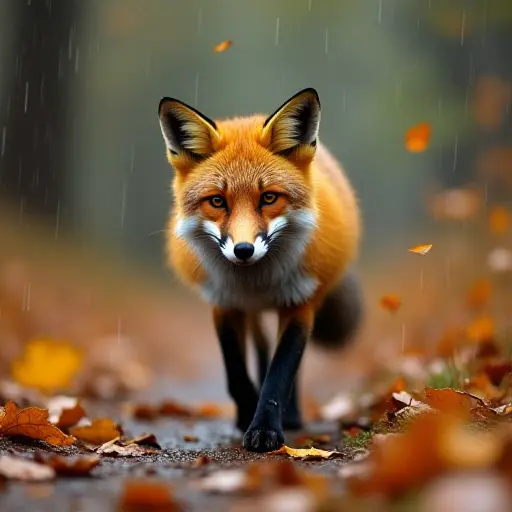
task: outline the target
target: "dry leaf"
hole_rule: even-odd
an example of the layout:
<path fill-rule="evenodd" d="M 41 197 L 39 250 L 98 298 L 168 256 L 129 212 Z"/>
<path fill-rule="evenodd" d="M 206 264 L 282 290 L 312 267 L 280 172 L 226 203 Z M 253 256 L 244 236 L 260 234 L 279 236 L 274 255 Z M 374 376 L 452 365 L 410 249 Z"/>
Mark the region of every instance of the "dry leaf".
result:
<path fill-rule="evenodd" d="M 92 470 L 100 464 L 100 458 L 95 456 L 80 456 L 66 457 L 54 454 L 36 453 L 35 460 L 44 464 L 52 468 L 58 476 L 80 477 L 89 475 Z"/>
<path fill-rule="evenodd" d="M 491 233 L 496 236 L 503 236 L 509 231 L 511 222 L 510 212 L 507 208 L 500 206 L 496 206 L 491 209 L 488 220 Z"/>
<path fill-rule="evenodd" d="M 224 41 L 223 41 L 213 47 L 214 52 L 223 52 L 225 51 L 232 46 L 233 42 L 230 40 L 226 40 Z"/>
<path fill-rule="evenodd" d="M 425 397 L 424 402 L 431 407 L 445 413 L 449 413 L 465 417 L 469 416 L 472 410 L 479 408 L 488 409 L 487 405 L 481 398 L 470 393 L 456 390 L 450 388 L 436 389 L 425 387 L 424 393 Z"/>
<path fill-rule="evenodd" d="M 190 417 L 194 415 L 191 409 L 177 402 L 173 401 L 165 401 L 160 405 L 159 410 L 159 414 L 163 416 L 167 416 Z"/>
<path fill-rule="evenodd" d="M 422 255 L 426 255 L 429 252 L 433 245 L 431 244 L 426 244 L 424 245 L 420 245 L 409 248 L 408 251 L 411 252 Z"/>
<path fill-rule="evenodd" d="M 333 451 L 329 451 L 321 450 L 316 448 L 298 449 L 291 448 L 285 445 L 279 449 L 275 451 L 269 452 L 268 455 L 287 455 L 295 459 L 312 460 L 319 460 L 340 457 L 344 456 L 341 452 Z"/>
<path fill-rule="evenodd" d="M 122 434 L 121 430 L 117 424 L 110 418 L 105 418 L 101 419 L 94 419 L 91 425 L 81 426 L 76 426 L 69 429 L 71 434 L 80 440 L 95 445 L 101 445 L 105 443 L 121 436 Z"/>
<path fill-rule="evenodd" d="M 59 429 L 67 429 L 77 424 L 80 420 L 86 416 L 86 412 L 80 404 L 77 398 L 62 396 L 58 396 L 48 400 L 46 405 L 49 411 L 49 419 L 51 423 L 56 425 Z"/>
<path fill-rule="evenodd" d="M 391 312 L 396 312 L 401 306 L 401 300 L 395 295 L 386 295 L 381 298 L 380 303 L 382 308 Z"/>
<path fill-rule="evenodd" d="M 0 436 L 23 436 L 38 440 L 44 441 L 55 446 L 65 446 L 73 443 L 74 438 L 65 434 L 59 429 L 49 422 L 49 414 L 48 410 L 33 407 L 29 407 L 24 409 L 19 409 L 14 402 L 9 401 L 0 411 Z"/>
<path fill-rule="evenodd" d="M 119 512 L 137 512 L 142 511 L 177 512 L 183 508 L 174 500 L 169 484 L 161 482 L 139 481 L 130 481 L 126 483 L 121 495 L 119 507 L 118 508 Z"/>
<path fill-rule="evenodd" d="M 96 453 L 104 455 L 120 456 L 129 457 L 134 457 L 141 456 L 158 453 L 158 450 L 150 448 L 144 447 L 134 443 L 130 444 L 116 444 L 120 442 L 119 437 L 103 444 L 96 449 Z"/>
<path fill-rule="evenodd" d="M 424 122 L 411 127 L 406 131 L 405 138 L 405 144 L 407 151 L 415 153 L 420 152 L 424 152 L 427 148 L 429 144 L 431 135 L 431 126 L 429 122 Z"/>
<path fill-rule="evenodd" d="M 12 362 L 11 371 L 13 379 L 23 386 L 38 388 L 46 392 L 52 392 L 70 387 L 73 379 L 82 366 L 83 358 L 82 351 L 68 344 L 46 339 L 37 339 L 28 343 L 21 358 Z"/>
<path fill-rule="evenodd" d="M 22 480 L 26 482 L 43 481 L 54 479 L 56 475 L 55 471 L 52 468 L 36 462 L 19 457 L 15 457 L 8 455 L 0 455 L 0 475 L 8 479 Z"/>
<path fill-rule="evenodd" d="M 161 447 L 157 441 L 156 436 L 153 434 L 148 433 L 144 433 L 137 437 L 124 440 L 120 440 L 119 443 L 124 446 L 129 446 L 127 445 L 135 444 L 143 446 L 149 446 L 157 449 L 161 449 Z"/>

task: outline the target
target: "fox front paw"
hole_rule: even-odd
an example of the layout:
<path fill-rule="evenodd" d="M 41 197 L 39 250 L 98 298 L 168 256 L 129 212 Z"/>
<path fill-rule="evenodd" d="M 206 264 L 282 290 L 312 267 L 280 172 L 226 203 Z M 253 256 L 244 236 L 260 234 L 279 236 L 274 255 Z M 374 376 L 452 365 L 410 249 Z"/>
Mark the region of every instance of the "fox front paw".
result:
<path fill-rule="evenodd" d="M 256 452 L 267 452 L 279 449 L 284 443 L 284 436 L 281 431 L 273 428 L 254 428 L 250 428 L 243 437 L 243 445 L 246 450 Z"/>

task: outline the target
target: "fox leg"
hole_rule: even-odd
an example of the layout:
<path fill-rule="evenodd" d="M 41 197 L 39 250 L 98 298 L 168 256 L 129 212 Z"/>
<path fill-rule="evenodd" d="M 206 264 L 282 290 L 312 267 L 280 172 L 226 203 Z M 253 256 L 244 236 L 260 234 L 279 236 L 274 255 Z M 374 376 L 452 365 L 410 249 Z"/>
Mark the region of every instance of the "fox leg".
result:
<path fill-rule="evenodd" d="M 258 395 L 248 374 L 245 357 L 245 313 L 234 310 L 227 311 L 215 308 L 213 312 L 215 329 L 220 343 L 227 379 L 228 391 L 237 406 L 237 427 L 245 433 L 254 415 L 258 399 Z"/>
<path fill-rule="evenodd" d="M 262 387 L 267 373 L 269 361 L 269 343 L 268 338 L 261 324 L 261 318 L 256 314 L 248 315 L 248 322 L 252 334 L 256 352 L 259 387 Z"/>
<path fill-rule="evenodd" d="M 284 437 L 282 429 L 283 409 L 288 405 L 297 371 L 299 367 L 306 344 L 310 336 L 314 319 L 314 309 L 310 305 L 279 311 L 279 342 L 262 388 L 254 417 L 244 437 L 243 444 L 248 451 L 265 452 L 278 449 L 284 443 Z"/>

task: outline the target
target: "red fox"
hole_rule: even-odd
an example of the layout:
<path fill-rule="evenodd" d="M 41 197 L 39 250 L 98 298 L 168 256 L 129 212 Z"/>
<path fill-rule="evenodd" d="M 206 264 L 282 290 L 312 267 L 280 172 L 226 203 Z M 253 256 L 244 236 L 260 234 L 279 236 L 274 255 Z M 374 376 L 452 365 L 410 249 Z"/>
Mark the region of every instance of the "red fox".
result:
<path fill-rule="evenodd" d="M 169 161 L 175 172 L 173 182 L 174 207 L 167 229 L 168 263 L 184 282 L 198 291 L 213 308 L 213 319 L 225 366 L 228 390 L 237 407 L 237 427 L 244 432 L 243 445 L 247 450 L 263 452 L 278 449 L 284 442 L 283 430 L 301 428 L 301 421 L 295 380 L 305 346 L 310 339 L 326 346 L 340 346 L 356 332 L 362 317 L 362 304 L 358 283 L 349 267 L 357 255 L 360 236 L 360 212 L 355 194 L 341 167 L 318 139 L 321 110 L 318 93 L 310 87 L 297 93 L 268 117 L 261 115 L 214 121 L 181 101 L 165 97 L 159 103 L 159 119 Z M 261 324 L 261 313 L 266 310 L 276 310 L 279 320 L 277 347 L 269 366 L 269 345 Z M 256 389 L 247 372 L 245 338 L 250 331 L 257 353 L 260 392 Z"/>

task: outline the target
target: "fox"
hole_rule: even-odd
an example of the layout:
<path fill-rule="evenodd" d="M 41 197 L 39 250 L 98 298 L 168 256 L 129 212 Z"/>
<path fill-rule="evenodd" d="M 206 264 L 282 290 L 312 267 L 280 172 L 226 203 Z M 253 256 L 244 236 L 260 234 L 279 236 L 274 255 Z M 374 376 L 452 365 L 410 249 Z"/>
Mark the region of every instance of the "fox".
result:
<path fill-rule="evenodd" d="M 165 96 L 159 103 L 158 114 L 168 161 L 173 169 L 172 188 L 173 204 L 166 229 L 166 257 L 169 266 L 184 284 L 194 290 L 211 306 L 213 322 L 224 364 L 228 391 L 237 408 L 236 426 L 243 432 L 242 446 L 248 451 L 265 452 L 276 450 L 284 444 L 284 431 L 301 429 L 303 425 L 297 390 L 297 375 L 304 351 L 309 341 L 328 349 L 342 347 L 358 333 L 363 315 L 361 288 L 352 265 L 358 256 L 361 233 L 361 215 L 356 194 L 342 166 L 318 139 L 321 111 L 319 95 L 315 89 L 307 88 L 296 93 L 270 115 L 258 114 L 215 121 L 182 101 Z M 271 358 L 269 338 L 263 328 L 262 314 L 269 311 L 278 315 L 277 344 Z M 257 385 L 250 379 L 246 358 L 248 334 L 252 338 L 257 360 Z"/>

